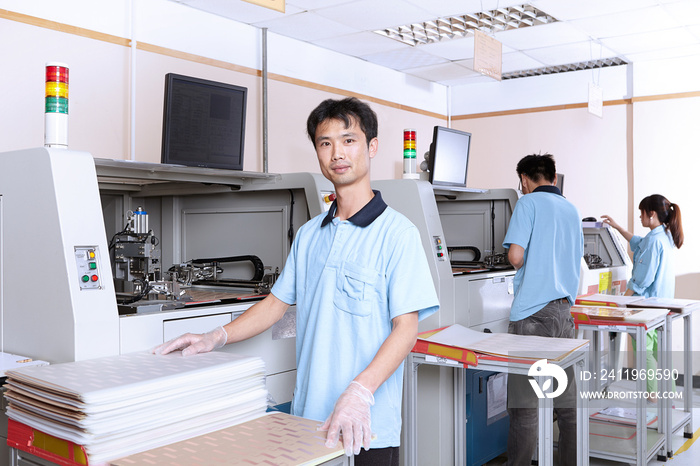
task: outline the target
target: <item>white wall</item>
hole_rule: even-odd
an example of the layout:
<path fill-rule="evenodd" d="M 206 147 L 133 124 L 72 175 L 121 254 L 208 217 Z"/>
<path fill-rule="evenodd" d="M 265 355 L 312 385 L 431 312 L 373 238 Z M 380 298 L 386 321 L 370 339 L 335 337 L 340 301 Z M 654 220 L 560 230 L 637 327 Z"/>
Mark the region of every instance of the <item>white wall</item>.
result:
<path fill-rule="evenodd" d="M 2 59 L 2 82 L 3 109 L 0 113 L 0 151 L 5 151 L 44 146 L 44 134 L 45 63 L 51 61 L 65 62 L 70 65 L 69 110 L 69 146 L 76 149 L 87 150 L 106 158 L 126 158 L 129 145 L 128 131 L 129 99 L 129 49 L 123 46 L 25 24 L 0 18 L 0 55 Z"/>
<path fill-rule="evenodd" d="M 80 0 L 58 2 L 38 0 L 31 2 L 0 0 L 0 22 L 0 48 L 3 64 L 4 112 L 0 112 L 0 151 L 43 146 L 44 64 L 50 61 L 64 62 L 70 67 L 69 147 L 90 152 L 96 157 L 160 162 L 164 76 L 171 72 L 248 87 L 248 97 L 244 170 L 259 171 L 263 170 L 262 121 L 262 35 L 259 29 L 165 0 L 139 0 L 132 15 L 130 2 L 123 0 L 98 8 L 93 2 Z M 438 116 L 446 114 L 446 88 L 418 79 L 408 80 L 403 74 L 307 44 L 270 34 L 268 38 L 269 87 L 269 171 L 319 171 L 315 156 L 305 134 L 305 120 L 311 110 L 323 99 L 356 95 L 369 101 L 380 116 L 380 150 L 371 175 L 376 179 L 394 178 L 401 175 L 402 129 L 408 127 L 417 128 L 424 136 L 419 139 L 419 150 L 426 151 L 432 126 L 445 121 Z M 135 52 L 130 46 L 132 16 L 137 46 Z"/>
<path fill-rule="evenodd" d="M 595 83 L 602 88 L 604 101 L 617 100 L 630 97 L 629 74 L 628 66 L 622 65 L 595 70 L 575 71 L 541 76 L 489 82 L 453 87 L 451 91 L 452 95 L 452 114 L 457 115 L 474 114 L 584 103 L 588 103 L 588 83 Z"/>
<path fill-rule="evenodd" d="M 676 274 L 681 275 L 695 275 L 696 286 L 680 291 L 694 296 L 687 295 L 682 297 L 700 299 L 700 266 L 697 261 L 700 256 L 700 220 L 697 205 L 698 174 L 700 174 L 700 146 L 697 141 L 698 127 L 700 120 L 700 97 L 642 102 L 634 104 L 634 201 L 635 222 L 633 227 L 635 234 L 645 235 L 649 230 L 642 227 L 637 207 L 642 198 L 652 194 L 661 194 L 680 206 L 686 242 L 676 254 Z"/>
<path fill-rule="evenodd" d="M 593 83 L 601 87 L 603 91 L 603 99 L 607 101 L 700 91 L 700 80 L 696 79 L 700 73 L 700 56 L 690 57 L 662 58 L 626 65 L 533 77 L 458 86 L 452 88 L 452 115 L 465 115 L 586 103 L 588 102 L 588 84 Z"/>
<path fill-rule="evenodd" d="M 628 105 L 605 106 L 603 119 L 593 116 L 584 108 L 499 116 L 453 121 L 453 127 L 473 133 L 468 178 L 468 185 L 472 187 L 494 188 L 505 187 L 517 188 L 518 181 L 515 169 L 517 162 L 523 157 L 530 154 L 549 153 L 554 156 L 558 172 L 565 174 L 564 195 L 578 207 L 582 217 L 608 214 L 625 220 L 627 209 L 627 158 L 628 144 L 627 139 Z"/>
<path fill-rule="evenodd" d="M 130 0 L 112 0 L 108 2 L 96 2 L 88 0 L 63 0 L 59 2 L 48 0 L 0 0 L 0 9 L 6 10 L 49 20 L 64 24 L 93 30 L 120 37 L 129 37 L 130 25 Z"/>
<path fill-rule="evenodd" d="M 585 108 L 546 111 L 456 120 L 452 126 L 472 133 L 472 155 L 468 183 L 474 187 L 517 187 L 515 167 L 518 160 L 529 153 L 550 152 L 556 157 L 558 171 L 565 174 L 565 194 L 579 209 L 582 216 L 610 215 L 635 234 L 644 236 L 650 231 L 640 225 L 638 203 L 646 195 L 659 193 L 680 206 L 686 242 L 674 255 L 676 266 L 676 298 L 700 299 L 700 266 L 697 259 L 700 255 L 700 219 L 697 215 L 697 175 L 700 171 L 700 148 L 696 142 L 700 112 L 700 97 L 688 97 L 642 100 L 629 104 L 605 106 L 602 119 L 590 115 Z M 674 324 L 673 346 L 675 367 L 682 367 L 683 330 L 680 321 Z M 695 339 L 700 333 L 700 321 L 695 318 L 693 328 Z M 695 374 L 699 374 L 700 359 L 694 354 Z"/>
<path fill-rule="evenodd" d="M 132 16 L 133 18 L 133 36 L 137 42 L 144 42 L 260 70 L 262 66 L 261 30 L 257 28 L 166 0 L 113 0 L 108 3 L 89 0 L 63 0 L 59 2 L 52 0 L 0 0 L 0 8 L 124 38 L 132 38 Z M 343 55 L 299 41 L 268 33 L 268 60 L 269 72 L 365 95 L 436 113 L 445 114 L 447 106 L 446 87 L 417 78 L 407 79 L 406 75 L 368 62 Z M 1 48 L 10 47 L 7 41 Z M 133 15 L 130 9 L 133 2 Z"/>
<path fill-rule="evenodd" d="M 700 81 L 697 77 L 700 73 L 700 56 L 690 57 L 662 58 L 657 60 L 642 62 L 634 64 L 633 96 L 638 97 L 700 91 Z"/>
<path fill-rule="evenodd" d="M 633 171 L 634 181 L 634 200 L 630 208 L 634 215 L 633 232 L 642 236 L 649 232 L 649 228 L 642 228 L 637 204 L 645 197 L 652 194 L 661 194 L 680 207 L 685 238 L 683 246 L 674 252 L 676 272 L 676 298 L 700 299 L 700 220 L 697 207 L 698 177 L 700 170 L 700 149 L 697 142 L 698 126 L 700 119 L 700 97 L 682 98 L 639 102 L 634 104 L 633 129 L 634 161 Z M 683 329 L 679 318 L 674 324 L 672 349 L 675 368 L 682 368 Z M 693 356 L 694 375 L 700 375 L 700 358 L 696 344 Z M 700 318 L 693 318 L 693 336 L 697 343 L 700 332 Z"/>

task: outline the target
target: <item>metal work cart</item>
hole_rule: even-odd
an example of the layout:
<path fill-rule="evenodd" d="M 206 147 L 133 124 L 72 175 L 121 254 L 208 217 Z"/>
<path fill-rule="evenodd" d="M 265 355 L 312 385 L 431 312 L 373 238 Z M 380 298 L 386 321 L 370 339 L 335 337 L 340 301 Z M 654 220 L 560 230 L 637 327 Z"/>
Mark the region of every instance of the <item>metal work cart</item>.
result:
<path fill-rule="evenodd" d="M 645 466 L 656 454 L 661 461 L 667 458 L 667 441 L 668 411 L 666 407 L 667 400 L 659 400 L 658 418 L 656 422 L 657 429 L 648 428 L 647 421 L 646 399 L 638 396 L 635 403 L 636 421 L 634 432 L 630 427 L 608 424 L 601 425 L 600 433 L 596 424 L 591 424 L 590 449 L 590 456 L 605 459 L 636 464 L 638 466 Z M 657 331 L 659 336 L 659 345 L 661 354 L 666 354 L 667 340 L 666 317 L 660 316 L 649 322 L 633 322 L 604 320 L 584 322 L 576 321 L 576 328 L 596 332 L 623 332 L 631 335 L 639 342 L 635 354 L 635 368 L 646 368 L 646 336 L 649 331 Z M 646 380 L 638 376 L 636 383 L 637 394 L 646 392 Z M 662 359 L 659 363 L 661 369 L 667 368 L 667 361 Z M 598 361 L 599 355 L 593 354 L 590 359 Z M 612 434 L 614 430 L 619 434 Z M 591 372 L 595 375 L 594 368 Z M 594 345 L 591 351 L 595 351 Z"/>
<path fill-rule="evenodd" d="M 402 443 L 407 446 L 406 466 L 417 466 L 418 450 L 417 444 L 418 368 L 424 364 L 436 365 L 453 368 L 454 376 L 454 451 L 455 465 L 462 466 L 466 461 L 466 437 L 465 428 L 466 416 L 465 403 L 466 393 L 464 372 L 470 365 L 477 369 L 514 374 L 527 375 L 534 361 L 505 358 L 476 353 L 474 362 L 468 364 L 463 360 L 421 353 L 417 344 L 407 358 L 405 376 L 404 429 Z M 553 399 L 544 397 L 538 399 L 538 465 L 543 466 L 553 466 Z M 588 444 L 589 435 L 588 416 L 588 398 L 577 397 L 577 466 L 589 465 Z M 588 345 L 586 341 L 579 349 L 568 354 L 558 361 L 549 361 L 564 369 L 573 366 L 576 374 L 576 379 L 579 383 L 579 390 L 588 391 L 588 382 L 579 374 L 588 368 Z"/>

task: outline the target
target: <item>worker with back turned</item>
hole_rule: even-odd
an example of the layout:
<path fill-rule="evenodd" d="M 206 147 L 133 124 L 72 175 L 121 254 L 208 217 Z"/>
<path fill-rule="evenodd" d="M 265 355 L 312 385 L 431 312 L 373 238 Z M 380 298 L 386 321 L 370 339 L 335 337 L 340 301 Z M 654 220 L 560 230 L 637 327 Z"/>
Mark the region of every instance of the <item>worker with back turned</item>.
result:
<path fill-rule="evenodd" d="M 583 254 L 583 235 L 579 213 L 575 206 L 564 198 L 556 185 L 556 168 L 554 159 L 550 154 L 540 155 L 528 155 L 520 160 L 516 169 L 524 194 L 516 204 L 503 244 L 508 250 L 508 260 L 517 270 L 514 280 L 514 298 L 511 309 L 508 333 L 563 338 L 574 338 L 574 323 L 569 310 L 575 301 L 579 283 L 581 258 Z M 508 379 L 508 411 L 510 419 L 507 453 L 509 466 L 529 466 L 535 451 L 538 432 L 537 397 L 525 375 L 510 375 Z M 565 392 L 553 400 L 560 433 L 558 445 L 560 465 L 576 465 L 576 393 L 572 367 L 567 370 L 568 382 Z"/>

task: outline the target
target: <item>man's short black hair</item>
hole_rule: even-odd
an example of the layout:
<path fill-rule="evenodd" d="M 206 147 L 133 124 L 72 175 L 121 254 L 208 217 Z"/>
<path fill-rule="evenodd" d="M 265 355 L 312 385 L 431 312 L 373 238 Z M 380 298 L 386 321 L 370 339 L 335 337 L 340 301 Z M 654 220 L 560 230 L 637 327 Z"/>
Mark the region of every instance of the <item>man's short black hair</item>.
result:
<path fill-rule="evenodd" d="M 551 154 L 546 153 L 541 155 L 537 154 L 534 154 L 523 157 L 518 163 L 516 169 L 518 176 L 524 175 L 531 179 L 533 182 L 538 183 L 543 179 L 550 183 L 554 183 L 556 179 L 556 167 L 554 159 Z"/>
<path fill-rule="evenodd" d="M 315 145 L 315 135 L 317 127 L 324 121 L 332 119 L 340 120 L 344 123 L 346 128 L 350 127 L 354 119 L 366 136 L 368 147 L 370 141 L 377 137 L 378 129 L 377 117 L 374 111 L 365 103 L 354 97 L 349 97 L 341 100 L 327 99 L 320 104 L 312 111 L 307 120 L 307 133 L 311 141 Z"/>

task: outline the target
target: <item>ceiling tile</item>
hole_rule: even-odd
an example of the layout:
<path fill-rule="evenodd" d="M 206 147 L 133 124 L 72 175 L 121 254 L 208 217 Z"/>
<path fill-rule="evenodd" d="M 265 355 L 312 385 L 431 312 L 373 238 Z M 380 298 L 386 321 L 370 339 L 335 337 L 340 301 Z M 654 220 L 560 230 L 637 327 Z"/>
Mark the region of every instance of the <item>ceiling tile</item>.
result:
<path fill-rule="evenodd" d="M 345 3 L 349 3 L 353 0 L 286 0 L 286 7 L 294 6 L 302 10 L 312 10 L 325 7 L 339 5 Z"/>
<path fill-rule="evenodd" d="M 407 45 L 372 32 L 360 32 L 353 34 L 328 38 L 315 41 L 315 44 L 344 54 L 359 57 L 375 53 L 397 50 L 410 47 Z"/>
<path fill-rule="evenodd" d="M 256 27 L 267 28 L 277 34 L 305 41 L 310 41 L 333 37 L 339 35 L 345 35 L 357 32 L 356 29 L 335 22 L 327 19 L 323 20 L 317 14 L 310 12 L 309 11 L 270 20 L 254 23 Z"/>
<path fill-rule="evenodd" d="M 353 28 L 369 31 L 433 19 L 427 8 L 421 8 L 402 0 L 358 0 L 353 2 L 315 10 L 315 12 L 324 17 Z"/>
<path fill-rule="evenodd" d="M 383 66 L 397 70 L 402 70 L 434 65 L 448 62 L 445 59 L 423 52 L 419 49 L 411 47 L 395 51 L 384 52 L 363 56 L 364 60 Z"/>
<path fill-rule="evenodd" d="M 503 55 L 502 64 L 502 73 L 540 68 L 545 66 L 545 64 L 530 57 L 521 52 L 511 52 Z"/>
<path fill-rule="evenodd" d="M 422 45 L 418 46 L 424 51 L 452 61 L 473 58 L 474 52 L 474 35 L 467 37 L 450 40 L 446 40 L 429 44 Z"/>
<path fill-rule="evenodd" d="M 626 55 L 626 58 L 633 62 L 638 62 L 652 60 L 658 60 L 696 56 L 700 57 L 700 44 L 693 45 L 663 49 L 651 51 L 645 51 Z"/>
<path fill-rule="evenodd" d="M 672 28 L 680 25 L 663 7 L 653 7 L 602 16 L 597 16 L 573 21 L 570 23 L 588 34 L 593 38 L 601 38 L 627 35 Z"/>
<path fill-rule="evenodd" d="M 356 57 L 445 85 L 459 85 L 476 82 L 494 82 L 491 78 L 472 74 L 473 36 L 414 47 L 374 34 L 373 30 L 443 17 L 528 3 L 561 20 L 557 23 L 500 32 L 493 35 L 503 46 L 503 72 L 510 72 L 619 56 L 635 61 L 677 57 L 700 57 L 700 0 L 531 0 L 445 0 L 429 2 L 425 0 L 287 0 L 285 14 L 241 0 L 170 0 L 177 3 L 258 27 L 266 27 L 272 33 L 305 41 L 342 54 Z"/>
<path fill-rule="evenodd" d="M 548 24 L 505 31 L 496 33 L 494 37 L 505 45 L 515 50 L 523 50 L 580 42 L 588 40 L 588 36 L 583 33 L 569 24 L 561 22 L 557 22 Z"/>
<path fill-rule="evenodd" d="M 560 21 L 566 21 L 576 19 L 613 14 L 636 9 L 654 6 L 658 4 L 658 0 L 586 0 L 585 3 L 578 1 L 546 0 L 535 0 L 530 3 L 539 9 L 553 16 Z"/>
<path fill-rule="evenodd" d="M 451 61 L 467 59 L 473 58 L 474 52 L 474 35 L 469 35 L 468 37 L 445 40 L 428 44 L 421 44 L 416 47 L 427 53 L 441 57 Z M 512 52 L 514 50 L 506 46 L 502 46 L 502 53 Z M 393 41 L 399 43 L 398 41 Z"/>
<path fill-rule="evenodd" d="M 696 44 L 698 40 L 699 42 L 700 40 L 700 25 L 695 25 L 697 26 L 686 26 L 685 28 L 696 40 Z"/>
<path fill-rule="evenodd" d="M 557 46 L 534 49 L 530 49 L 525 52 L 528 56 L 549 66 L 569 64 L 606 58 L 615 57 L 616 53 L 598 43 L 587 41 Z"/>
<path fill-rule="evenodd" d="M 301 9 L 287 5 L 285 14 L 283 13 L 240 0 L 201 0 L 177 0 L 176 3 L 180 3 L 221 16 L 229 18 L 243 23 L 250 24 L 256 22 L 285 17 L 287 15 L 298 13 L 302 11 Z"/>
<path fill-rule="evenodd" d="M 454 63 L 444 63 L 442 64 L 402 70 L 406 73 L 429 80 L 434 80 L 435 76 L 440 76 L 441 81 L 442 80 L 460 79 L 469 76 L 477 75 L 481 74 L 472 70 L 473 65 L 467 67 Z M 471 64 L 472 60 L 468 60 Z"/>
<path fill-rule="evenodd" d="M 471 75 L 460 78 L 452 79 L 440 80 L 439 83 L 450 86 L 456 86 L 469 85 L 481 83 L 493 83 L 498 81 L 494 78 L 479 74 L 474 74 L 476 75 Z"/>
<path fill-rule="evenodd" d="M 680 47 L 698 42 L 685 28 L 670 29 L 672 30 L 658 31 L 617 37 L 613 37 L 600 40 L 604 45 L 620 54 L 625 55 L 645 52 L 680 46 Z"/>
<path fill-rule="evenodd" d="M 514 5 L 520 5 L 528 2 L 525 0 L 444 0 L 428 2 L 424 0 L 407 0 L 407 2 L 430 11 L 433 15 L 429 19 L 435 19 L 440 17 L 462 15 L 462 14 L 494 10 L 498 8 L 505 8 Z"/>
<path fill-rule="evenodd" d="M 700 1 L 696 0 L 688 0 L 684 1 L 677 1 L 673 3 L 666 3 L 663 7 L 671 16 L 675 20 L 681 25 L 696 25 L 700 24 Z"/>
<path fill-rule="evenodd" d="M 469 59 L 465 60 L 460 60 L 452 63 L 468 69 L 473 71 L 474 66 L 473 65 L 474 60 L 472 59 Z M 479 74 L 481 73 L 479 73 L 475 71 L 475 73 Z"/>

